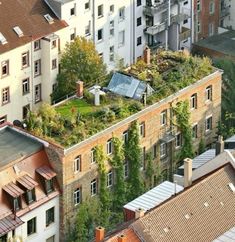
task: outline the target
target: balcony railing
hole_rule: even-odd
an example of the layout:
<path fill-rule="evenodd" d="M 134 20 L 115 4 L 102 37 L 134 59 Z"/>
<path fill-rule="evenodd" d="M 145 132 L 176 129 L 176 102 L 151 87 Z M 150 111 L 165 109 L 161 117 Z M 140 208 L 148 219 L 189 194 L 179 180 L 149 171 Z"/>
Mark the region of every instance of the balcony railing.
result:
<path fill-rule="evenodd" d="M 229 15 L 230 13 L 230 6 L 226 6 L 226 7 L 221 8 L 220 17 L 223 18 Z"/>
<path fill-rule="evenodd" d="M 185 40 L 191 36 L 191 30 L 185 27 L 182 27 L 182 30 L 179 36 L 179 40 L 181 41 Z"/>
<path fill-rule="evenodd" d="M 166 22 L 162 22 L 162 23 L 152 26 L 146 28 L 145 33 L 153 36 L 165 30 L 166 30 L 167 26 L 167 23 Z"/>

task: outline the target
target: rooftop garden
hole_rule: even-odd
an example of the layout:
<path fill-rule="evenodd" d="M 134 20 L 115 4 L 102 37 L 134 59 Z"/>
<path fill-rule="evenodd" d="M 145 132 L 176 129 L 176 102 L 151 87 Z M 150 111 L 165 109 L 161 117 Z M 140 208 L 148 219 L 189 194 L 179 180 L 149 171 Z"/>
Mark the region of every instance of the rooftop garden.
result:
<path fill-rule="evenodd" d="M 26 121 L 28 129 L 35 134 L 68 147 L 80 142 L 85 139 L 143 109 L 144 105 L 138 101 L 129 99 L 109 93 L 101 97 L 101 102 L 100 106 L 94 106 L 94 96 L 86 90 L 85 90 L 83 99 L 74 98 L 56 107 L 53 107 L 47 104 L 43 104 L 38 111 L 29 113 Z M 205 58 L 194 57 L 187 55 L 182 52 L 168 52 L 164 51 L 152 56 L 151 65 L 147 66 L 142 60 L 123 71 L 149 83 L 155 91 L 154 94 L 147 99 L 147 105 L 150 105 L 168 96 L 189 85 L 206 76 L 212 72 L 213 68 L 209 59 Z"/>

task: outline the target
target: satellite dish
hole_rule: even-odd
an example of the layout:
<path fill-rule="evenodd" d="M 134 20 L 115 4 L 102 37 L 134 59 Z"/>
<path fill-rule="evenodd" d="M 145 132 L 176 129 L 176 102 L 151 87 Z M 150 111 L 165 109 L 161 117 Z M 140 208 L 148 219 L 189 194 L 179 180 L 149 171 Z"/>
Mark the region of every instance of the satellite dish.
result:
<path fill-rule="evenodd" d="M 21 122 L 22 121 L 16 120 L 14 120 L 13 123 L 13 125 L 18 127 L 23 128 L 23 126 Z"/>

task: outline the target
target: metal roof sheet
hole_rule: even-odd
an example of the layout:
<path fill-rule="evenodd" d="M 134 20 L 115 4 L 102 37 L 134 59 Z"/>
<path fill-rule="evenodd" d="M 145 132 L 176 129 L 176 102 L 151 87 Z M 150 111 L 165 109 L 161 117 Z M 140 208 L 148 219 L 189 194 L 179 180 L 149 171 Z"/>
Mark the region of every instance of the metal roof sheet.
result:
<path fill-rule="evenodd" d="M 226 143 L 233 142 L 235 142 L 235 135 L 225 140 Z"/>
<path fill-rule="evenodd" d="M 235 240 L 235 227 L 232 228 L 216 239 L 211 242 L 234 242 Z"/>
<path fill-rule="evenodd" d="M 216 156 L 215 153 L 215 149 L 210 149 L 206 151 L 200 155 L 194 158 L 192 164 L 192 168 L 195 169 L 196 169 L 203 165 L 207 162 L 212 159 Z M 184 165 L 183 165 L 178 168 L 179 169 L 184 169 Z"/>
<path fill-rule="evenodd" d="M 183 190 L 183 187 L 174 183 L 168 181 L 164 181 L 164 182 L 160 184 L 154 188 L 125 205 L 124 208 L 133 211 L 140 208 L 144 209 L 145 211 L 150 210 L 150 209 L 155 207 L 169 198 L 175 194 Z"/>
<path fill-rule="evenodd" d="M 17 180 L 18 184 L 19 183 L 26 188 L 26 189 L 31 190 L 36 186 L 39 184 L 34 180 L 30 176 L 26 174 L 26 175 L 23 176 L 18 179 Z"/>
<path fill-rule="evenodd" d="M 10 182 L 10 183 L 4 186 L 3 189 L 6 192 L 11 196 L 14 198 L 18 197 L 24 193 L 24 191 L 15 184 L 12 182 Z"/>
<path fill-rule="evenodd" d="M 47 180 L 49 180 L 56 176 L 56 174 L 50 167 L 46 166 L 43 166 L 41 167 L 37 169 L 36 168 L 36 172 L 46 179 Z"/>
<path fill-rule="evenodd" d="M 10 215 L 0 220 L 0 236 L 2 236 L 9 232 L 9 231 L 13 230 L 19 226 L 24 223 L 21 219 L 16 216 L 12 214 L 13 215 Z"/>

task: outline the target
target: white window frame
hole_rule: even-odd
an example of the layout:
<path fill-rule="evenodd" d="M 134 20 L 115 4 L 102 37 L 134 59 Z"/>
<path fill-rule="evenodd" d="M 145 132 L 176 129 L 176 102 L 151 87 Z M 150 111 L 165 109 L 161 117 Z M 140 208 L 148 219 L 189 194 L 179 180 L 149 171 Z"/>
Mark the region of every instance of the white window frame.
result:
<path fill-rule="evenodd" d="M 91 181 L 91 197 L 95 196 L 97 193 L 97 179 L 95 179 Z"/>
<path fill-rule="evenodd" d="M 35 61 L 34 64 L 34 75 L 35 77 L 40 75 L 41 73 L 41 59 L 39 59 Z"/>
<path fill-rule="evenodd" d="M 101 29 L 98 29 L 97 32 L 97 41 L 99 42 L 103 41 L 104 34 L 103 31 L 104 31 L 102 27 Z M 101 38 L 99 38 L 99 33 L 101 33 Z"/>
<path fill-rule="evenodd" d="M 205 131 L 206 133 L 211 131 L 212 129 L 212 121 L 213 123 L 212 115 L 208 116 L 207 115 L 205 122 Z"/>
<path fill-rule="evenodd" d="M 119 31 L 118 36 L 118 46 L 120 47 L 125 45 L 125 30 L 121 30 L 123 31 Z"/>
<path fill-rule="evenodd" d="M 95 156 L 95 148 L 92 148 L 91 151 L 91 161 L 90 159 L 91 163 L 92 164 L 96 163 Z"/>
<path fill-rule="evenodd" d="M 195 92 L 192 96 L 191 94 L 190 101 L 190 108 L 193 109 L 197 109 L 197 95 Z"/>
<path fill-rule="evenodd" d="M 211 85 L 207 87 L 206 90 L 206 102 L 208 102 L 212 101 L 212 94 L 213 96 L 212 91 L 212 85 Z"/>
<path fill-rule="evenodd" d="M 160 146 L 160 158 L 162 158 L 166 157 L 167 153 L 167 143 L 161 143 Z"/>
<path fill-rule="evenodd" d="M 10 102 L 10 87 L 6 87 L 2 89 L 2 105 L 4 105 Z"/>
<path fill-rule="evenodd" d="M 29 52 L 26 52 L 22 53 L 22 68 L 25 68 L 29 66 Z M 24 58 L 26 62 L 25 63 L 24 65 L 24 60 L 23 62 Z"/>
<path fill-rule="evenodd" d="M 113 150 L 112 144 L 112 140 L 110 139 L 109 139 L 106 144 L 106 151 L 107 155 L 111 155 Z"/>
<path fill-rule="evenodd" d="M 124 6 L 120 8 L 119 9 L 119 16 L 118 14 L 119 18 L 119 22 L 125 20 L 125 6 Z"/>
<path fill-rule="evenodd" d="M 198 123 L 194 123 L 192 127 L 192 138 L 194 139 L 198 138 Z M 196 129 L 196 133 L 195 130 L 194 129 Z M 197 135 L 194 135 L 195 134 Z"/>
<path fill-rule="evenodd" d="M 6 61 L 2 61 L 1 64 L 1 76 L 4 77 L 9 75 L 9 60 L 4 60 Z M 6 73 L 3 73 L 3 68 L 7 69 L 6 70 Z"/>
<path fill-rule="evenodd" d="M 77 188 L 74 192 L 73 196 L 74 200 L 74 206 L 76 206 L 80 204 L 81 202 L 81 196 L 80 192 L 81 192 L 80 188 Z"/>
<path fill-rule="evenodd" d="M 97 17 L 100 18 L 104 16 L 104 6 L 105 5 L 102 4 L 98 5 L 97 10 Z"/>
<path fill-rule="evenodd" d="M 122 136 L 123 138 L 123 143 L 124 145 L 127 144 L 128 140 L 128 130 L 127 130 L 125 131 L 124 131 Z"/>
<path fill-rule="evenodd" d="M 30 83 L 29 78 L 26 78 L 22 80 L 22 94 L 25 95 L 29 93 L 30 93 Z"/>
<path fill-rule="evenodd" d="M 214 0 L 211 0 L 209 4 L 209 14 L 211 15 L 215 13 L 215 4 Z"/>
<path fill-rule="evenodd" d="M 181 147 L 182 145 L 182 135 L 179 131 L 175 136 L 175 148 L 177 149 Z"/>
<path fill-rule="evenodd" d="M 113 173 L 111 169 L 107 174 L 107 187 L 111 187 L 113 184 Z"/>
<path fill-rule="evenodd" d="M 140 123 L 139 128 L 139 133 L 140 137 L 145 137 L 145 122 L 141 122 L 143 123 Z"/>
<path fill-rule="evenodd" d="M 74 163 L 73 167 L 74 173 L 82 172 L 81 171 L 81 155 L 79 155 L 74 159 Z"/>
<path fill-rule="evenodd" d="M 160 114 L 160 125 L 162 126 L 167 125 L 167 110 L 163 110 Z"/>
<path fill-rule="evenodd" d="M 39 85 L 35 85 L 34 90 L 35 99 L 35 103 L 40 102 L 41 101 L 41 97 L 42 93 L 40 92 L 42 92 L 41 88 L 41 84 L 37 84 Z"/>

